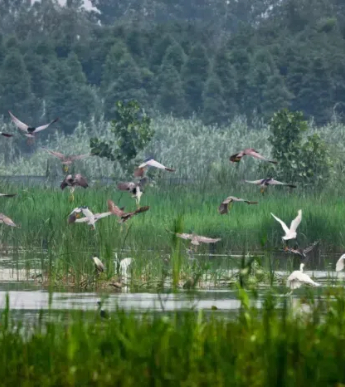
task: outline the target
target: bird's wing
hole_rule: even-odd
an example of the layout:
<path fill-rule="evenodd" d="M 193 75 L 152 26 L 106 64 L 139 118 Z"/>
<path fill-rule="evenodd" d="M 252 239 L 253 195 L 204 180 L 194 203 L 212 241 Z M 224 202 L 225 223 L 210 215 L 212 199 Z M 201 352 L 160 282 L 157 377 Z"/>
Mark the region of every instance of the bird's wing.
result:
<path fill-rule="evenodd" d="M 80 174 L 76 174 L 74 180 L 76 184 L 84 188 L 87 188 L 88 186 L 87 180 Z"/>
<path fill-rule="evenodd" d="M 193 237 L 193 235 L 191 234 L 181 233 L 183 234 L 179 233 L 176 233 L 176 237 L 177 236 L 180 238 L 187 240 L 191 240 Z"/>
<path fill-rule="evenodd" d="M 221 238 L 212 238 L 201 236 L 196 236 L 197 241 L 203 243 L 215 243 L 221 240 Z"/>
<path fill-rule="evenodd" d="M 3 214 L 0 214 L 0 220 L 5 224 L 12 227 L 17 227 L 17 226 L 10 218 Z"/>
<path fill-rule="evenodd" d="M 140 177 L 144 176 L 145 171 L 145 167 L 139 167 L 135 169 L 134 174 L 135 177 Z"/>
<path fill-rule="evenodd" d="M 9 111 L 9 113 L 11 117 L 12 120 L 17 127 L 21 130 L 27 132 L 28 127 L 29 126 L 21 121 L 10 112 L 12 111 Z"/>
<path fill-rule="evenodd" d="M 270 185 L 287 185 L 287 183 L 281 182 L 278 181 L 274 179 L 270 179 L 269 182 Z"/>
<path fill-rule="evenodd" d="M 220 205 L 218 209 L 218 211 L 220 214 L 224 214 L 228 213 L 228 205 L 231 200 L 227 200 L 230 198 L 228 198 L 224 200 Z"/>
<path fill-rule="evenodd" d="M 126 190 L 130 191 L 133 190 L 136 186 L 136 184 L 132 182 L 120 182 L 121 183 L 118 183 L 117 187 L 119 190 L 128 191 Z"/>
<path fill-rule="evenodd" d="M 68 185 L 66 181 L 66 178 L 61 182 L 60 187 L 63 191 Z"/>
<path fill-rule="evenodd" d="M 90 218 L 86 217 L 82 218 L 78 218 L 74 221 L 77 223 L 81 223 L 90 222 Z"/>
<path fill-rule="evenodd" d="M 0 193 L 0 197 L 13 197 L 17 195 L 18 194 L 6 194 Z"/>
<path fill-rule="evenodd" d="M 2 132 L 0 132 L 1 135 L 7 137 L 13 137 L 13 134 L 6 133 Z"/>
<path fill-rule="evenodd" d="M 119 217 L 121 217 L 124 213 L 124 211 L 119 208 L 119 207 L 115 205 L 113 201 L 109 200 L 107 202 L 109 211 L 113 214 Z"/>
<path fill-rule="evenodd" d="M 269 182 L 270 185 L 282 185 L 287 186 L 291 188 L 296 188 L 297 186 L 295 185 L 283 182 L 280 182 L 274 179 L 270 179 Z"/>
<path fill-rule="evenodd" d="M 298 288 L 301 287 L 302 283 L 303 282 L 300 282 L 296 276 L 297 271 L 293 271 L 295 272 L 291 273 L 287 280 L 287 287 L 288 287 L 293 290 Z"/>
<path fill-rule="evenodd" d="M 148 206 L 145 206 L 141 207 L 136 210 L 131 214 L 136 215 L 140 213 L 148 211 L 150 207 Z"/>
<path fill-rule="evenodd" d="M 78 160 L 91 156 L 91 155 L 89 152 L 88 154 L 74 155 L 68 157 L 69 160 L 71 161 Z"/>
<path fill-rule="evenodd" d="M 59 120 L 58 119 L 57 117 L 56 119 L 55 119 L 49 123 L 44 125 L 38 126 L 40 127 L 35 128 L 34 133 L 36 133 L 46 129 L 51 125 Z"/>
<path fill-rule="evenodd" d="M 245 152 L 241 151 L 237 153 L 232 155 L 229 157 L 230 161 L 235 162 L 239 162 L 244 155 L 244 153 Z"/>
<path fill-rule="evenodd" d="M 306 254 L 312 251 L 316 246 L 317 245 L 318 245 L 320 241 L 315 241 L 313 244 L 308 247 L 304 249 L 304 254 Z"/>
<path fill-rule="evenodd" d="M 82 208 L 82 213 L 83 213 L 85 217 L 89 218 L 93 218 L 94 216 L 94 215 L 90 209 L 86 207 L 87 208 Z"/>
<path fill-rule="evenodd" d="M 297 276 L 299 281 L 306 284 L 313 286 L 322 286 L 318 283 L 317 283 L 310 278 L 307 274 L 299 271 Z"/>
<path fill-rule="evenodd" d="M 255 158 L 265 161 L 275 164 L 277 164 L 277 162 L 272 160 L 270 160 L 266 158 L 259 153 L 253 149 L 247 149 L 246 151 L 245 149 L 245 154 L 249 155 Z"/>
<path fill-rule="evenodd" d="M 247 183 L 259 185 L 263 182 L 264 179 L 260 179 L 260 180 L 251 181 L 245 180 L 243 180 Z"/>
<path fill-rule="evenodd" d="M 112 212 L 108 211 L 110 212 L 98 213 L 94 215 L 94 216 L 96 220 L 98 220 L 106 217 L 112 215 Z"/>
<path fill-rule="evenodd" d="M 338 260 L 336 264 L 336 271 L 340 271 L 344 269 L 345 263 L 345 254 L 343 254 Z"/>
<path fill-rule="evenodd" d="M 153 167 L 155 167 L 159 169 L 163 169 L 168 171 L 170 172 L 174 172 L 175 170 L 176 169 L 169 168 L 160 163 L 153 159 L 151 159 L 146 162 L 140 165 L 139 168 L 143 168 L 142 167 L 147 165 Z"/>
<path fill-rule="evenodd" d="M 48 150 L 50 149 L 43 148 L 42 149 L 56 157 L 57 157 L 61 160 L 63 161 L 65 158 L 65 157 L 62 153 L 54 151 Z"/>
<path fill-rule="evenodd" d="M 290 231 L 286 224 L 282 220 L 277 217 L 272 213 L 271 214 L 281 225 L 285 233 L 288 234 Z"/>
<path fill-rule="evenodd" d="M 298 227 L 301 222 L 302 218 L 302 210 L 299 210 L 298 213 L 297 217 L 293 220 L 292 221 L 290 227 L 290 231 L 296 231 Z"/>

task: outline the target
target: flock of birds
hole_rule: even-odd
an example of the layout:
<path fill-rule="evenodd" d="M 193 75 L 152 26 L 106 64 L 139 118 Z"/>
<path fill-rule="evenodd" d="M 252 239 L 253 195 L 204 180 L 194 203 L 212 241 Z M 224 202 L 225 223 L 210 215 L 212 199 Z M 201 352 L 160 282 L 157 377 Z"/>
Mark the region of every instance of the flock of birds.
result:
<path fill-rule="evenodd" d="M 134 176 L 138 181 L 120 182 L 117 186 L 119 190 L 129 192 L 136 201 L 137 209 L 130 212 L 125 212 L 124 208 L 120 208 L 111 200 L 107 201 L 108 211 L 101 213 L 94 213 L 86 206 L 77 207 L 68 215 L 68 223 L 84 223 L 95 229 L 96 222 L 114 214 L 122 225 L 134 216 L 149 211 L 150 206 L 140 206 L 140 200 L 148 180 L 145 174 L 149 166 L 170 172 L 176 171 L 167 167 L 150 157 L 137 167 L 134 172 Z M 281 224 L 285 235 L 281 238 L 285 243 L 284 251 L 298 255 L 306 260 L 308 253 L 312 251 L 319 242 L 315 242 L 310 246 L 303 249 L 297 247 L 293 248 L 288 246 L 288 241 L 297 239 L 297 229 L 302 220 L 302 210 L 298 210 L 298 216 L 292 220 L 289 228 L 284 221 L 271 213 L 272 217 Z M 36 134 L 48 128 L 59 120 L 57 118 L 46 124 L 38 126 L 30 126 L 21 121 L 9 111 L 12 122 L 31 140 L 35 139 Z M 287 280 L 287 286 L 294 290 L 304 284 L 315 286 L 321 286 L 303 272 L 305 264 L 301 262 L 300 269 L 291 273 Z M 85 177 L 78 173 L 74 175 L 68 174 L 60 184 L 62 190 L 68 187 L 71 193 L 71 199 L 74 200 L 73 193 L 76 187 L 88 188 L 88 183 Z M 209 244 L 219 242 L 221 238 L 211 238 L 194 234 L 176 233 L 176 236 L 185 240 L 190 240 L 191 246 L 195 248 L 202 243 Z M 80 160 L 92 154 L 66 156 L 61 153 L 44 148 L 41 148 L 61 161 L 64 172 L 68 172 L 69 168 L 75 160 Z M 252 148 L 247 148 L 229 157 L 231 162 L 238 163 L 245 156 L 250 156 L 257 159 L 274 164 L 279 162 L 268 159 Z M 246 183 L 258 185 L 263 195 L 269 185 L 276 185 L 297 188 L 292 184 L 278 181 L 269 177 L 253 181 L 245 180 Z M 254 205 L 258 202 L 230 196 L 220 203 L 218 211 L 221 215 L 227 214 L 233 203 L 238 202 Z M 13 227 L 18 227 L 11 219 L 4 214 L 0 214 L 0 223 Z M 105 269 L 103 264 L 97 256 L 92 258 L 96 271 L 101 273 Z M 345 253 L 339 259 L 336 265 L 336 271 L 344 270 L 345 264 Z M 0 132 L 3 137 L 12 137 L 14 134 Z M 131 261 L 126 261 L 121 268 L 128 267 Z M 0 194 L 4 197 L 12 197 L 16 194 Z"/>

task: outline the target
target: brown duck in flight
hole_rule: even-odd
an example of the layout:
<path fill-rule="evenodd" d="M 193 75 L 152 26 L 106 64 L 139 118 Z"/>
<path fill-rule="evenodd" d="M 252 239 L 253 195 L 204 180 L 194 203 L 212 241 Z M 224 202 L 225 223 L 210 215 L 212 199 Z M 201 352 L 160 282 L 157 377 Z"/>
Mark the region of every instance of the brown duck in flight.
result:
<path fill-rule="evenodd" d="M 233 155 L 229 158 L 231 162 L 240 162 L 243 156 L 248 155 L 246 156 L 251 156 L 258 159 L 275 164 L 277 164 L 277 161 L 270 160 L 266 158 L 260 154 L 255 150 L 252 148 L 247 148 Z"/>
<path fill-rule="evenodd" d="M 231 196 L 229 196 L 222 202 L 218 209 L 218 210 L 221 215 L 223 214 L 227 214 L 229 209 L 231 209 L 232 204 L 235 202 L 243 202 L 249 204 L 258 204 L 258 202 L 256 201 L 250 201 L 243 199 Z"/>
<path fill-rule="evenodd" d="M 122 191 L 126 191 L 130 193 L 131 193 L 132 197 L 136 199 L 137 208 L 139 208 L 140 202 L 141 197 L 143 193 L 143 188 L 147 182 L 147 178 L 146 177 L 141 179 L 138 183 L 132 182 L 122 182 L 118 183 L 117 188 Z"/>
<path fill-rule="evenodd" d="M 287 246 L 285 247 L 283 251 L 292 253 L 293 254 L 298 255 L 303 258 L 306 259 L 307 259 L 307 254 L 308 254 L 318 245 L 320 241 L 315 241 L 313 244 L 308 247 L 303 249 L 301 248 L 293 249 L 295 248 L 290 248 Z"/>
<path fill-rule="evenodd" d="M 109 200 L 108 201 L 108 208 L 110 212 L 118 217 L 120 223 L 124 223 L 132 217 L 140 213 L 142 213 L 148 211 L 150 207 L 148 206 L 143 206 L 132 212 L 126 212 L 122 209 L 115 205 L 113 201 Z"/>
<path fill-rule="evenodd" d="M 72 174 L 68 174 L 65 178 L 60 185 L 60 187 L 63 191 L 66 187 L 69 187 L 71 195 L 70 198 L 71 201 L 74 201 L 74 197 L 73 192 L 74 194 L 75 187 L 79 186 L 85 188 L 85 190 L 88 186 L 87 180 L 80 174 L 76 174 L 75 173 L 74 178 Z"/>
<path fill-rule="evenodd" d="M 61 162 L 64 168 L 64 172 L 68 172 L 69 168 L 69 166 L 71 166 L 75 160 L 80 160 L 87 157 L 91 155 L 90 153 L 86 154 L 76 155 L 66 156 L 59 152 L 53 151 L 46 148 L 42 147 L 42 149 L 54 156 L 58 158 Z"/>
<path fill-rule="evenodd" d="M 14 221 L 2 213 L 0 213 L 0 223 L 3 224 L 13 227 L 19 227 L 13 222 Z"/>

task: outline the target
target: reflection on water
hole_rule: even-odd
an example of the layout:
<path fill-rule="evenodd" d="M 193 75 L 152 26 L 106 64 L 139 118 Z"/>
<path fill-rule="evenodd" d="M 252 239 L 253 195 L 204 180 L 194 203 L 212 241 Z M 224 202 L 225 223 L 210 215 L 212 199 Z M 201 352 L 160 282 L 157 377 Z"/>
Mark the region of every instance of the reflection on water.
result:
<path fill-rule="evenodd" d="M 94 292 L 56 292 L 50 295 L 46 290 L 39 288 L 32 279 L 41 272 L 42 263 L 40 259 L 30 259 L 29 262 L 21 258 L 15 259 L 4 256 L 0 258 L 0 309 L 5 307 L 7 293 L 9 296 L 10 306 L 13 311 L 21 316 L 25 315 L 28 318 L 36 316 L 39 310 L 52 310 L 60 313 L 69 310 L 97 311 L 97 302 L 102 295 Z M 205 289 L 191 292 L 181 291 L 177 293 L 165 293 L 161 294 L 144 292 L 140 293 L 108 293 L 102 306 L 110 311 L 117 308 L 139 312 L 153 311 L 160 312 L 167 312 L 175 310 L 204 310 L 209 311 L 216 308 L 220 312 L 235 312 L 241 307 L 237 295 L 237 291 L 227 288 L 219 290 Z M 345 284 L 345 272 L 337 273 L 333 271 L 319 270 L 306 270 L 306 273 L 322 284 L 339 285 Z M 210 261 L 214 266 L 213 270 L 221 270 L 223 277 L 230 277 L 238 272 L 239 260 L 232 259 L 232 263 L 229 263 L 230 259 L 213 257 Z M 285 258 L 284 260 L 276 260 L 276 269 L 275 274 L 281 278 L 283 283 L 293 269 Z M 284 286 L 278 289 L 278 297 L 282 298 L 289 292 Z M 203 280 L 206 288 L 215 285 L 204 275 Z M 334 267 L 333 262 L 336 257 L 331 257 L 332 264 L 325 263 L 319 267 L 325 268 Z M 252 303 L 258 307 L 262 306 L 260 297 Z M 263 287 L 258 291 L 262 298 L 267 288 Z M 298 304 L 299 299 L 297 291 L 293 296 Z M 309 269 L 317 266 L 308 264 Z"/>

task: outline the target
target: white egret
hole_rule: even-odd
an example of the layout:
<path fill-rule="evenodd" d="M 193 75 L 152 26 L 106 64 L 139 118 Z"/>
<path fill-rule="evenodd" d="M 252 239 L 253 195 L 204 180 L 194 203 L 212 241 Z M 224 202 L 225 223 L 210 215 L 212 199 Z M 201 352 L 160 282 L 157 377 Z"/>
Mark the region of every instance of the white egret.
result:
<path fill-rule="evenodd" d="M 317 283 L 310 278 L 310 276 L 303 272 L 304 264 L 305 263 L 301 263 L 300 266 L 300 270 L 293 271 L 290 275 L 287 280 L 287 287 L 288 287 L 293 290 L 298 288 L 302 286 L 303 284 L 312 286 L 317 287 L 322 286 L 318 283 Z"/>

